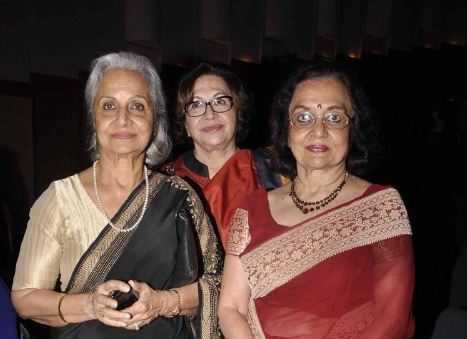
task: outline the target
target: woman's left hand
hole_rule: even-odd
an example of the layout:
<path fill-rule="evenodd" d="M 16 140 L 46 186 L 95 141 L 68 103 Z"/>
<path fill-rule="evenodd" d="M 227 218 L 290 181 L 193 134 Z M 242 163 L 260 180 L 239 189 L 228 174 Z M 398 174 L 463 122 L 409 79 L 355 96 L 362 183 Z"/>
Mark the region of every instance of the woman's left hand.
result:
<path fill-rule="evenodd" d="M 130 313 L 132 317 L 128 322 L 129 325 L 125 328 L 129 330 L 138 330 L 151 322 L 158 317 L 160 313 L 164 310 L 168 298 L 170 298 L 170 292 L 166 291 L 153 290 L 147 283 L 131 280 L 128 282 L 139 294 L 139 300 L 129 307 L 124 310 L 124 312 Z"/>

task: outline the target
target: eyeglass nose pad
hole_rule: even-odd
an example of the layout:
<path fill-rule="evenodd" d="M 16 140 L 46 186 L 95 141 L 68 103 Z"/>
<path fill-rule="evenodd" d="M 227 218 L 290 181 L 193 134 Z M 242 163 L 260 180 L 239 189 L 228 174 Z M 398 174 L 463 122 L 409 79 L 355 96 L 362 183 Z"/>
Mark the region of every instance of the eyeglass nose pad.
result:
<path fill-rule="evenodd" d="M 207 117 L 215 117 L 215 111 L 213 110 L 210 102 L 209 102 L 207 103 L 206 104 L 206 110 L 204 116 Z"/>

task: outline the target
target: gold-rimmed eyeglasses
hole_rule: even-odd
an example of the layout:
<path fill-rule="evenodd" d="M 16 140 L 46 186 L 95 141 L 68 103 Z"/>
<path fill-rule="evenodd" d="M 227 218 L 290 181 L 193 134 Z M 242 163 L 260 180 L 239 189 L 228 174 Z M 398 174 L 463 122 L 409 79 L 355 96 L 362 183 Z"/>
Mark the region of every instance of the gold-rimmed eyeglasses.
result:
<path fill-rule="evenodd" d="M 210 106 L 213 112 L 220 113 L 226 112 L 232 108 L 234 103 L 232 96 L 220 96 L 212 98 L 210 101 L 193 101 L 188 103 L 184 106 L 185 112 L 188 116 L 192 117 L 196 117 L 204 115 L 206 113 L 208 104 Z"/>
<path fill-rule="evenodd" d="M 299 112 L 293 115 L 291 119 L 289 119 L 289 123 L 296 128 L 301 129 L 308 129 L 314 126 L 317 120 L 317 118 L 321 118 L 322 122 L 326 129 L 338 130 L 343 129 L 350 123 L 351 118 L 344 112 L 337 111 L 335 112 L 331 111 L 327 112 L 323 115 L 317 115 L 311 112 L 305 111 L 303 112 Z"/>

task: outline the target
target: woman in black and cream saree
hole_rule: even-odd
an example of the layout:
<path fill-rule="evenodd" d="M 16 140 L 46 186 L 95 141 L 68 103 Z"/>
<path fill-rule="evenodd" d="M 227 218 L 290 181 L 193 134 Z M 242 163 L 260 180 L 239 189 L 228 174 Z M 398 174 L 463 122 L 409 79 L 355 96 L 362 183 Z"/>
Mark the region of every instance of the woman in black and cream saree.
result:
<path fill-rule="evenodd" d="M 179 177 L 168 177 L 148 170 L 145 164 L 156 165 L 165 159 L 171 148 L 167 133 L 167 120 L 160 80 L 154 67 L 146 58 L 131 53 L 121 52 L 102 56 L 94 62 L 86 87 L 86 96 L 94 164 L 84 171 L 64 179 L 53 182 L 33 206 L 17 265 L 12 294 L 13 303 L 19 315 L 52 326 L 54 338 L 193 338 L 215 338 L 219 336 L 216 314 L 220 276 L 221 259 L 218 242 L 200 201 L 191 188 Z M 116 290 L 127 292 L 131 287 L 137 292 L 139 298 L 133 305 L 117 311 L 117 301 L 109 296 Z"/>

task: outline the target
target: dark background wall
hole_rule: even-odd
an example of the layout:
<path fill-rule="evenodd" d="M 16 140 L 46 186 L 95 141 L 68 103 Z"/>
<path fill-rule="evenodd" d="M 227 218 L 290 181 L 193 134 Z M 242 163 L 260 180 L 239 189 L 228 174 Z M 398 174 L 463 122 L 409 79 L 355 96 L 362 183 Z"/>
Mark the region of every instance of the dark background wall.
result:
<path fill-rule="evenodd" d="M 52 180 L 68 176 L 90 165 L 85 151 L 84 132 L 83 89 L 91 59 L 104 53 L 121 50 L 131 50 L 148 56 L 160 70 L 171 109 L 178 80 L 185 71 L 200 61 L 221 62 L 229 65 L 245 80 L 255 99 L 256 113 L 246 147 L 264 146 L 268 141 L 267 121 L 272 97 L 289 70 L 298 64 L 325 59 L 336 59 L 347 64 L 358 73 L 378 113 L 385 142 L 385 158 L 372 176 L 373 180 L 390 184 L 399 189 L 407 205 L 413 226 L 417 276 L 414 305 L 418 338 L 428 337 L 441 310 L 452 304 L 451 274 L 466 234 L 466 201 L 465 160 L 467 153 L 467 80 L 466 62 L 467 2 L 460 0 L 238 0 L 88 0 L 48 1 L 0 0 L 0 113 L 1 223 L 2 275 L 9 282 L 31 204 Z"/>

